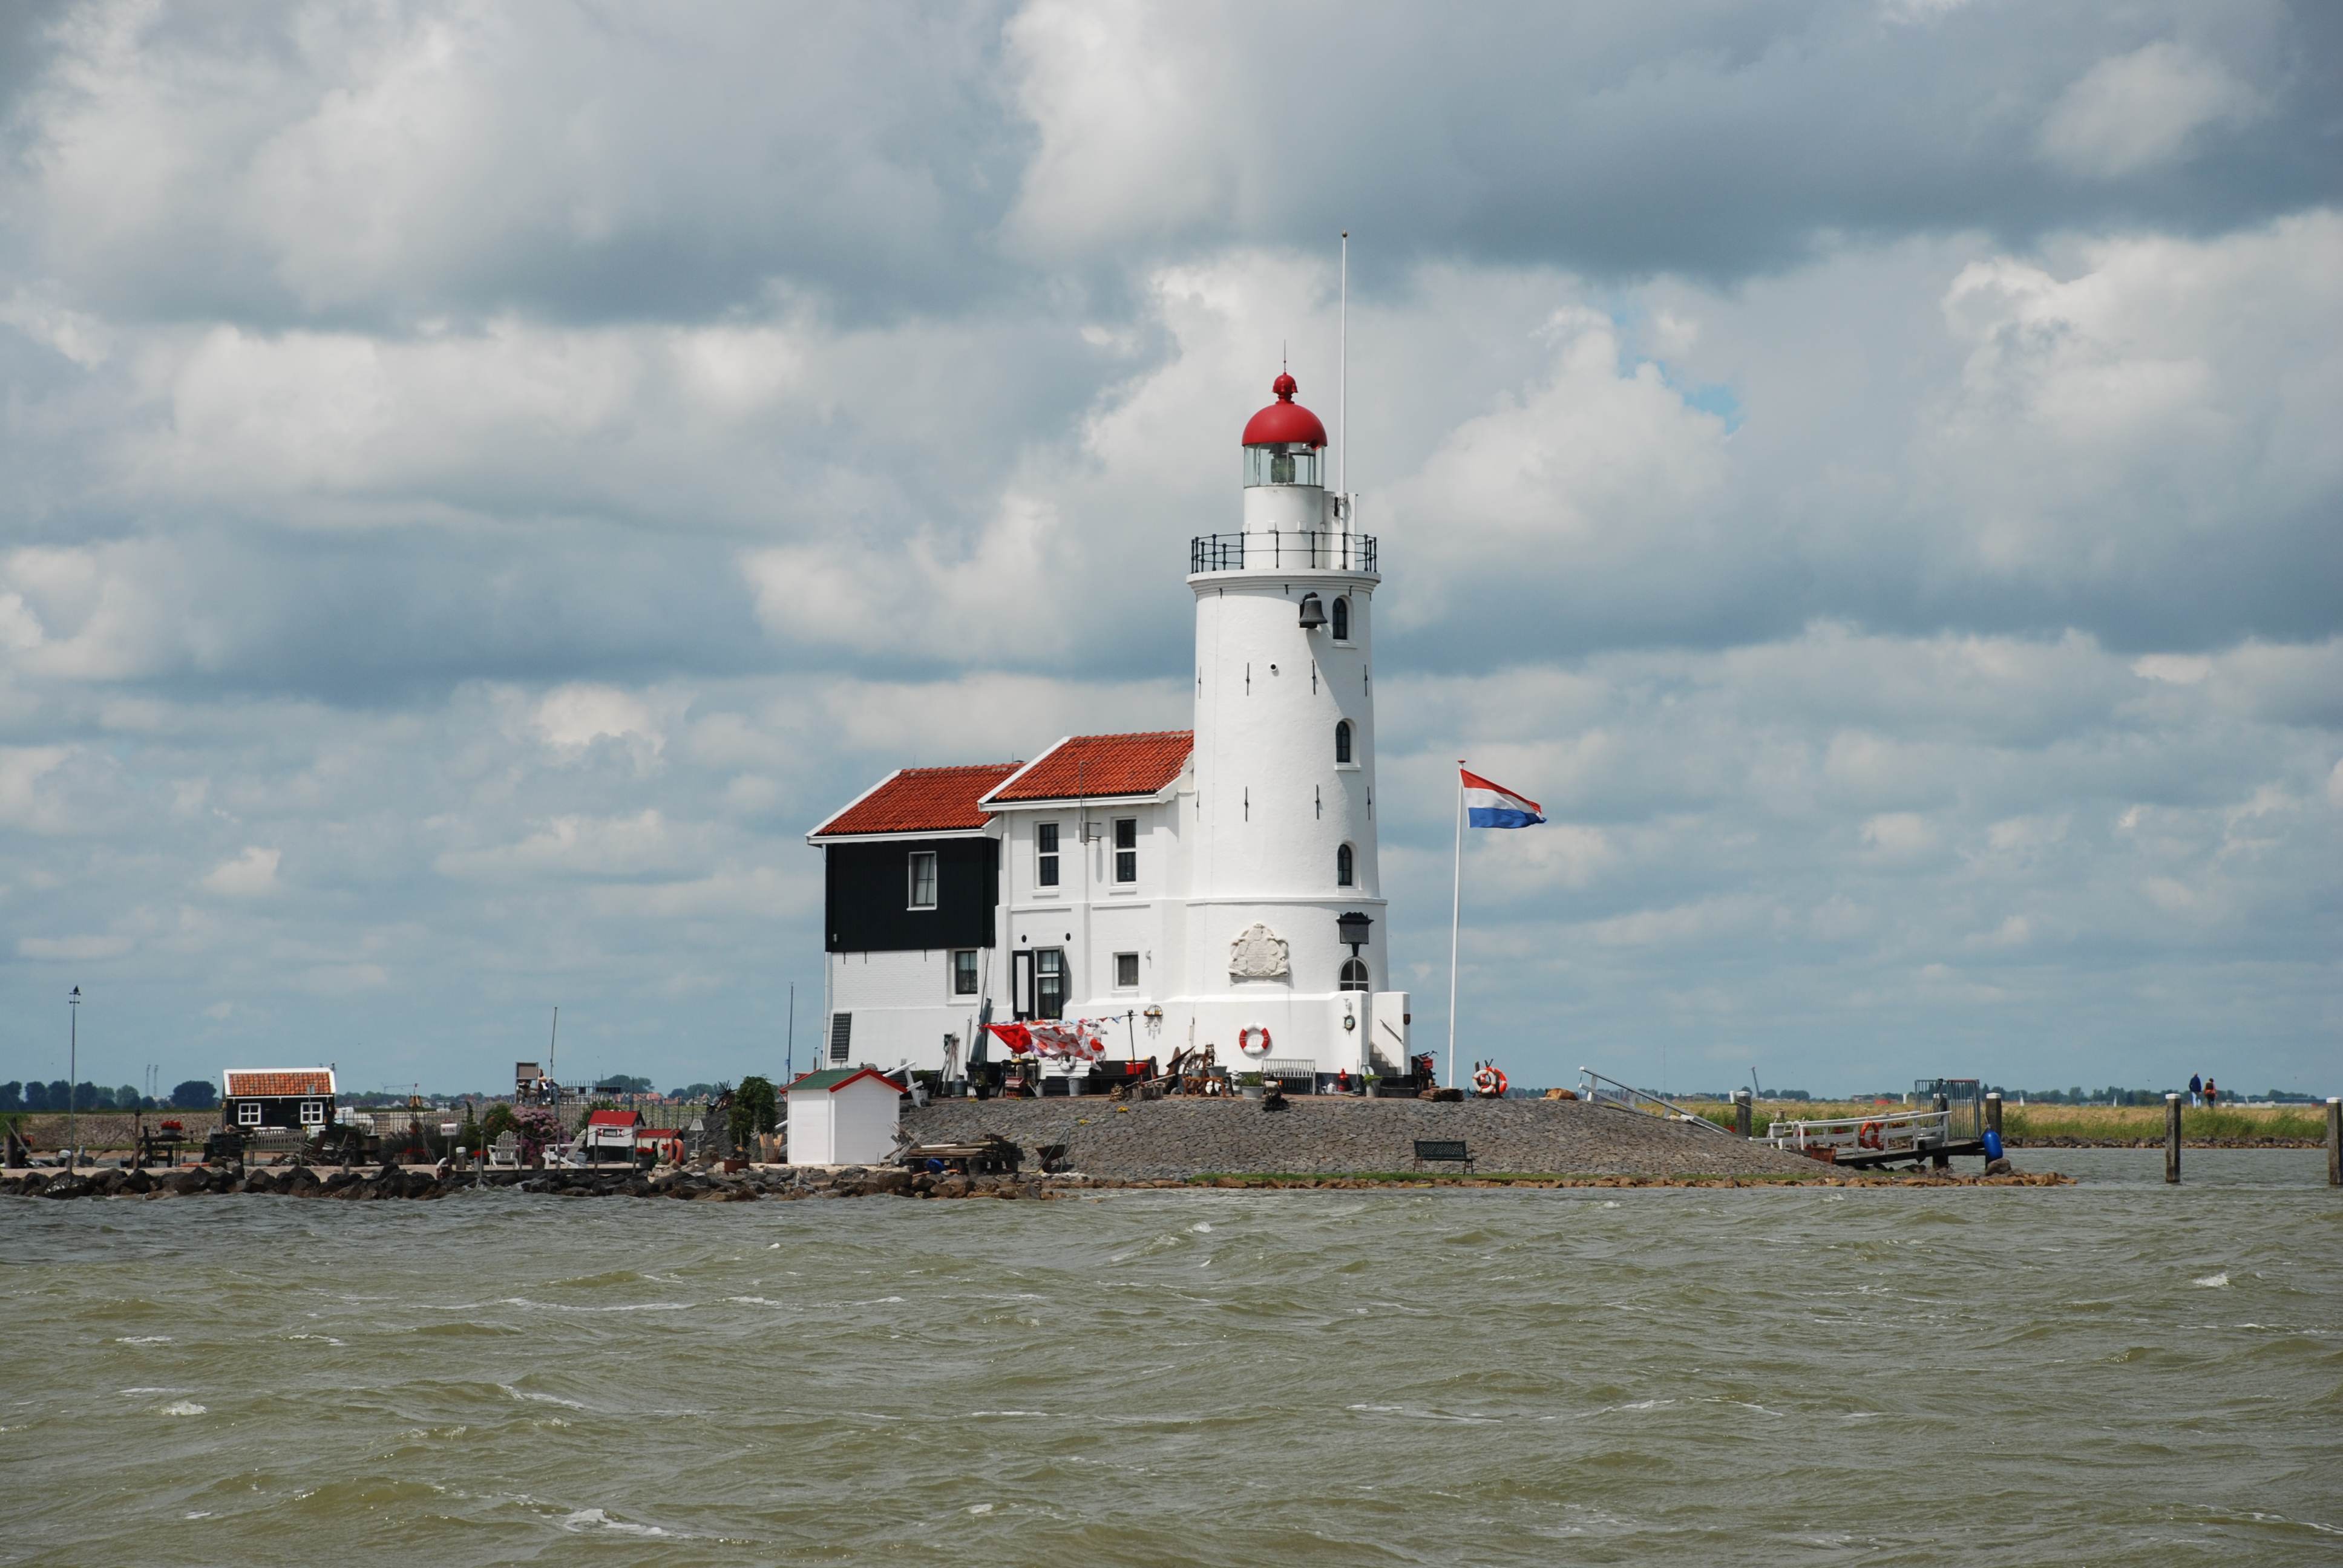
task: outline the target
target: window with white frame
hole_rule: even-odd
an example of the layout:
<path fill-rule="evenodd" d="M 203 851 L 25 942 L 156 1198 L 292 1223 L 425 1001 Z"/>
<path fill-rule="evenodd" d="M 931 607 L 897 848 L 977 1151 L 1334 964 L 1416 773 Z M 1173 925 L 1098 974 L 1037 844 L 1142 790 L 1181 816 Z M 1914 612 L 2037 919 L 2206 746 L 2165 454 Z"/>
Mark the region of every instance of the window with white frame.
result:
<path fill-rule="evenodd" d="M 1036 824 L 1035 834 L 1035 883 L 1038 888 L 1054 889 L 1060 885 L 1059 824 L 1051 821 Z"/>
<path fill-rule="evenodd" d="M 909 857 L 909 906 L 914 910 L 934 909 L 937 905 L 937 854 L 933 851 L 912 851 Z"/>
<path fill-rule="evenodd" d="M 1364 960 L 1354 958 L 1344 961 L 1341 970 L 1339 989 L 1343 991 L 1363 992 L 1372 990 L 1368 968 Z"/>
<path fill-rule="evenodd" d="M 317 1101 L 303 1101 L 300 1106 L 299 1119 L 302 1126 L 322 1126 L 326 1121 L 324 1102 Z"/>
<path fill-rule="evenodd" d="M 1137 859 L 1138 819 L 1131 818 L 1121 818 L 1113 820 L 1114 867 L 1113 880 L 1119 884 L 1135 883 L 1137 879 Z"/>
<path fill-rule="evenodd" d="M 1342 887 L 1353 887 L 1355 880 L 1355 857 L 1353 846 L 1346 843 L 1339 846 L 1336 859 L 1337 884 Z"/>
<path fill-rule="evenodd" d="M 263 1114 L 263 1107 L 258 1101 L 247 1100 L 237 1103 L 237 1122 L 243 1126 L 257 1126 L 261 1124 Z"/>
<path fill-rule="evenodd" d="M 973 997 L 979 993 L 980 984 L 979 954 L 976 950 L 956 950 L 951 953 L 952 971 L 952 994 L 956 997 Z"/>
<path fill-rule="evenodd" d="M 1338 596 L 1332 601 L 1331 628 L 1332 639 L 1338 642 L 1347 642 L 1350 638 L 1350 606 L 1346 597 Z"/>
<path fill-rule="evenodd" d="M 1115 985 L 1118 990 L 1136 990 L 1140 982 L 1140 955 L 1136 952 L 1121 952 L 1114 955 Z"/>
<path fill-rule="evenodd" d="M 1334 732 L 1335 762 L 1339 766 L 1346 766 L 1353 763 L 1353 727 L 1348 719 L 1342 719 L 1337 722 Z"/>

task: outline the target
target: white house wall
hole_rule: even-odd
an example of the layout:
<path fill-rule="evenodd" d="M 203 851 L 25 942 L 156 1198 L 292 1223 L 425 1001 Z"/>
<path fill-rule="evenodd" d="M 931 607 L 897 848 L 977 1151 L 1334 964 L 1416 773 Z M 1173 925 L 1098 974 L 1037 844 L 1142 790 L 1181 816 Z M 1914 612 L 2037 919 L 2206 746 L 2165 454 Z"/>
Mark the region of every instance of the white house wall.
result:
<path fill-rule="evenodd" d="M 943 1066 L 942 1037 L 947 1032 L 960 1036 L 964 1051 L 981 998 L 951 996 L 950 949 L 830 953 L 829 958 L 830 1013 L 852 1013 L 848 1055 L 843 1062 L 830 1062 L 827 1023 L 818 1043 L 818 1066 L 870 1065 L 889 1070 L 907 1060 L 914 1069 L 934 1070 Z M 998 950 L 979 950 L 979 963 L 999 969 Z M 1001 994 L 1002 980 L 996 971 L 994 995 Z M 996 1006 L 996 1017 L 1007 1017 L 1007 1009 Z"/>

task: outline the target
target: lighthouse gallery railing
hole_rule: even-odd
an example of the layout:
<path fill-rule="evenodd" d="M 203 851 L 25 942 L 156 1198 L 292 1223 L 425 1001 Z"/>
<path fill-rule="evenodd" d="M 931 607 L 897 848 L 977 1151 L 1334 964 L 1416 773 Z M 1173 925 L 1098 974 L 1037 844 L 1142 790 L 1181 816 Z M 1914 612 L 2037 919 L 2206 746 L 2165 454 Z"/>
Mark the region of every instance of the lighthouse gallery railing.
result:
<path fill-rule="evenodd" d="M 1214 571 L 1292 569 L 1376 572 L 1376 540 L 1373 536 L 1318 529 L 1309 530 L 1244 532 L 1198 536 L 1192 539 L 1190 575 Z"/>

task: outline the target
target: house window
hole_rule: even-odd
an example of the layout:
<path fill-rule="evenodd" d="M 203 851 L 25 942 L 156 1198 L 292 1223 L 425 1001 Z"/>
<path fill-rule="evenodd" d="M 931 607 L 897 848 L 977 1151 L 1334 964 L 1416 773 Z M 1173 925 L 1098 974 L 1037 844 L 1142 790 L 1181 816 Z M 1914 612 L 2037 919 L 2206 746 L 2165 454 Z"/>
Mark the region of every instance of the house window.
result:
<path fill-rule="evenodd" d="M 1053 889 L 1059 886 L 1059 824 L 1052 822 L 1044 822 L 1036 825 L 1036 871 L 1035 879 L 1037 887 Z"/>
<path fill-rule="evenodd" d="M 1137 879 L 1137 849 L 1138 822 L 1136 819 L 1123 818 L 1113 820 L 1114 868 L 1113 880 L 1119 884 L 1135 883 Z"/>
<path fill-rule="evenodd" d="M 952 992 L 957 997 L 970 997 L 979 994 L 978 952 L 973 950 L 957 950 L 952 952 Z"/>
<path fill-rule="evenodd" d="M 1355 861 L 1353 848 L 1346 843 L 1338 848 L 1336 867 L 1338 886 L 1349 888 L 1354 885 L 1354 870 Z"/>
<path fill-rule="evenodd" d="M 937 854 L 933 851 L 913 851 L 909 858 L 910 907 L 915 910 L 936 908 L 937 903 Z"/>
<path fill-rule="evenodd" d="M 830 1060 L 833 1064 L 845 1062 L 850 1055 L 850 1039 L 851 1013 L 842 1011 L 832 1014 L 829 1051 Z"/>
<path fill-rule="evenodd" d="M 1140 968 L 1140 955 L 1134 951 L 1114 954 L 1115 985 L 1119 990 L 1136 990 L 1139 984 Z"/>
<path fill-rule="evenodd" d="M 1346 597 L 1336 597 L 1332 602 L 1331 611 L 1331 628 L 1333 641 L 1347 641 L 1350 637 L 1350 608 Z"/>
<path fill-rule="evenodd" d="M 308 1127 L 322 1126 L 326 1121 L 324 1102 L 317 1101 L 303 1101 L 300 1106 L 299 1115 L 301 1125 Z"/>
<path fill-rule="evenodd" d="M 263 1107 L 257 1101 L 244 1101 L 237 1103 L 237 1123 L 242 1126 L 258 1126 L 262 1123 Z"/>
<path fill-rule="evenodd" d="M 1338 720 L 1334 733 L 1335 762 L 1339 765 L 1350 765 L 1353 761 L 1353 731 L 1350 720 Z"/>
<path fill-rule="evenodd" d="M 1343 991 L 1363 992 L 1372 990 L 1368 968 L 1364 960 L 1354 958 L 1345 961 L 1341 971 L 1339 989 Z"/>
<path fill-rule="evenodd" d="M 1035 992 L 1034 1000 L 1034 1014 L 1037 1018 L 1056 1020 L 1062 1017 L 1066 1000 L 1066 981 L 1063 950 L 1053 948 L 1037 949 L 1034 953 Z"/>

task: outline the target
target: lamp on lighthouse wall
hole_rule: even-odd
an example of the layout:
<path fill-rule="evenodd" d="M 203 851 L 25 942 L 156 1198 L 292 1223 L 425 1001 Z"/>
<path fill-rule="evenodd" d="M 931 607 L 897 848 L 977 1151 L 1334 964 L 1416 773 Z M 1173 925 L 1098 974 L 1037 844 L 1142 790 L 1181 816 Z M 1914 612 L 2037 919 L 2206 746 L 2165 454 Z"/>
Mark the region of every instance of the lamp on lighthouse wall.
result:
<path fill-rule="evenodd" d="M 1355 959 L 1360 949 L 1369 939 L 1372 919 L 1361 911 L 1349 911 L 1338 916 L 1338 940 L 1348 945 Z"/>

